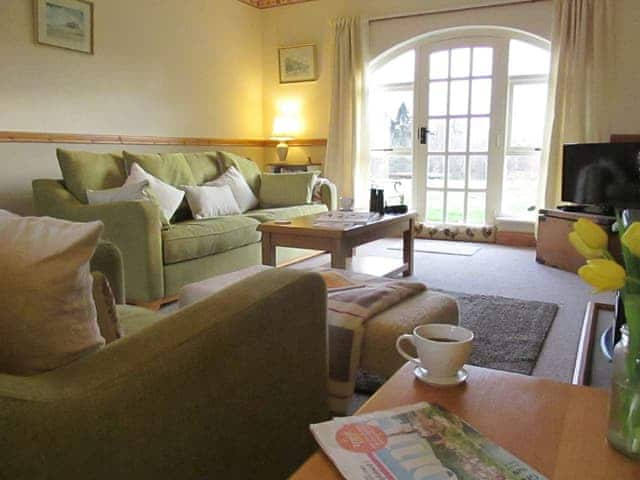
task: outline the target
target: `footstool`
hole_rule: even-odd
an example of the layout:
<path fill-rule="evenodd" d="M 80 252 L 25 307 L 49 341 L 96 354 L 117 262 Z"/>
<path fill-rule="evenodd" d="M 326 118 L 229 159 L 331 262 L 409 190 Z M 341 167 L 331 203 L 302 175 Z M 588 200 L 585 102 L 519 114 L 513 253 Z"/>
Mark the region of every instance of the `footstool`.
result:
<path fill-rule="evenodd" d="M 395 350 L 395 343 L 398 336 L 412 332 L 417 325 L 432 323 L 458 324 L 458 307 L 455 299 L 442 293 L 427 290 L 398 304 L 366 321 L 363 328 L 359 367 L 369 373 L 387 378 L 393 375 L 406 361 Z M 179 306 L 184 307 L 221 290 L 236 282 L 272 267 L 259 265 L 234 272 L 214 277 L 184 286 L 179 294 Z M 332 411 L 343 414 L 351 398 L 339 397 L 332 397 L 330 403 Z M 338 271 L 343 275 L 357 282 L 363 282 L 377 277 L 343 271 Z"/>

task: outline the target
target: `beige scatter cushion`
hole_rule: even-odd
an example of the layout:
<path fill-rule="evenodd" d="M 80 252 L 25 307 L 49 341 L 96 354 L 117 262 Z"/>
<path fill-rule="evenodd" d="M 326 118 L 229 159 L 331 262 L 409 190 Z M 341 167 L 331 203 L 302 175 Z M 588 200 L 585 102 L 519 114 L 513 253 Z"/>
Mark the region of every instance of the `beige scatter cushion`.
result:
<path fill-rule="evenodd" d="M 92 279 L 89 269 L 89 263 L 103 229 L 102 222 L 76 223 L 45 217 L 21 217 L 14 215 L 0 214 L 0 350 L 0 372 L 18 375 L 29 375 L 54 369 L 70 363 L 85 355 L 95 351 L 105 344 L 99 330 L 92 295 Z"/>
<path fill-rule="evenodd" d="M 106 277 L 100 272 L 92 272 L 93 282 L 93 297 L 96 308 L 98 325 L 101 334 L 107 344 L 122 337 L 123 333 L 117 314 L 116 303 L 111 287 Z"/>
<path fill-rule="evenodd" d="M 206 219 L 220 216 L 235 215 L 241 214 L 242 212 L 235 198 L 231 189 L 228 185 L 222 185 L 220 186 L 199 186 L 201 187 L 185 186 L 180 187 L 186 192 L 187 200 L 194 219 Z"/>
<path fill-rule="evenodd" d="M 242 212 L 246 212 L 259 206 L 259 201 L 252 191 L 245 179 L 236 168 L 232 166 L 222 175 L 216 179 L 205 184 L 207 186 L 217 186 L 228 185 L 230 188 L 236 201 Z"/>

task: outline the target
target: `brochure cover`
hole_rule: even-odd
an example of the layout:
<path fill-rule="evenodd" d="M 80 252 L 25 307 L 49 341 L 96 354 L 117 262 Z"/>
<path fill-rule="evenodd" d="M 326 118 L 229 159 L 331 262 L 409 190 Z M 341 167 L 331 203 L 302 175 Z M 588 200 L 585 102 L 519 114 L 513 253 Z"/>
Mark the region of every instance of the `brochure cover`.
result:
<path fill-rule="evenodd" d="M 546 478 L 505 450 L 487 439 L 460 418 L 441 407 L 424 402 L 410 406 L 359 416 L 341 418 L 310 426 L 317 441 L 346 479 L 357 480 L 542 480 Z"/>

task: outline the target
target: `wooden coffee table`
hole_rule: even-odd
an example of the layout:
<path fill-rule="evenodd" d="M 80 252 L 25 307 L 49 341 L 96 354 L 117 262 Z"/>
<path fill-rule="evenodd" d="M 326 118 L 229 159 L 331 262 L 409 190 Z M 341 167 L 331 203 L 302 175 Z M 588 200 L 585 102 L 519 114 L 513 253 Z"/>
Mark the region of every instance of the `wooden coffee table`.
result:
<path fill-rule="evenodd" d="M 275 221 L 265 222 L 258 226 L 258 230 L 262 232 L 262 261 L 264 265 L 276 266 L 276 246 L 326 251 L 331 254 L 331 268 L 349 269 L 363 273 L 392 276 L 401 273 L 405 276 L 413 275 L 414 239 L 414 225 L 417 215 L 414 211 L 405 214 L 384 215 L 366 224 L 342 228 L 314 225 L 318 215 L 311 215 L 294 218 L 287 224 Z M 394 235 L 403 235 L 403 257 L 402 262 L 380 257 L 353 257 L 353 248 L 363 244 Z"/>
<path fill-rule="evenodd" d="M 470 373 L 467 383 L 453 388 L 441 389 L 430 387 L 415 379 L 412 365 L 406 363 L 357 413 L 363 413 L 426 401 L 442 405 L 471 424 L 485 436 L 517 456 L 549 479 L 603 480 L 640 479 L 640 462 L 634 462 L 611 448 L 606 442 L 608 391 L 572 385 L 535 377 L 531 377 L 475 367 L 468 367 Z M 319 451 L 309 458 L 291 478 L 295 480 L 342 479 L 341 475 L 323 452 Z"/>

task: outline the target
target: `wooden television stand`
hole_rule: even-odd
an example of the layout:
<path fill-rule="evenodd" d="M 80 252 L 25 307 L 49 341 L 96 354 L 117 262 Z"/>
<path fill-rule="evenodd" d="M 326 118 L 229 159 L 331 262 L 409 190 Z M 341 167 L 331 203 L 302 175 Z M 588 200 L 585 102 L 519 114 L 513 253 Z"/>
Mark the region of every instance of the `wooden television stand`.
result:
<path fill-rule="evenodd" d="M 619 256 L 621 250 L 618 235 L 610 230 L 615 221 L 615 217 L 577 212 L 569 212 L 557 209 L 543 209 L 539 211 L 536 256 L 536 262 L 575 273 L 586 261 L 574 248 L 569 242 L 568 237 L 573 228 L 573 224 L 580 218 L 586 218 L 603 227 L 609 236 L 609 251 L 615 256 Z"/>

